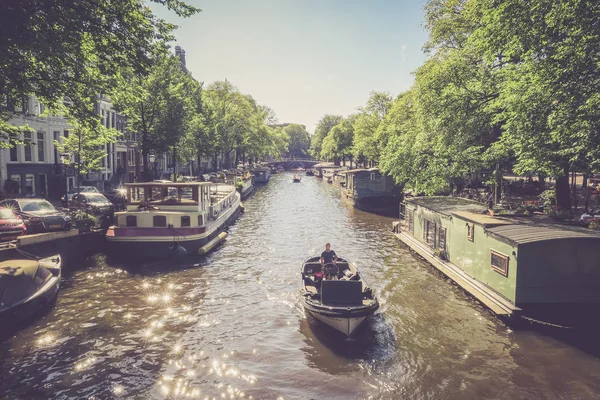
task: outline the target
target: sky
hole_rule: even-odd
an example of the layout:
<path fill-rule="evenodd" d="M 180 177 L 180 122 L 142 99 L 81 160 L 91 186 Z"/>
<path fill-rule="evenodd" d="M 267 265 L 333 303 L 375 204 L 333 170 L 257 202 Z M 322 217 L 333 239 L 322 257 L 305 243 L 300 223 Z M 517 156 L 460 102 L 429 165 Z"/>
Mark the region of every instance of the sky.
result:
<path fill-rule="evenodd" d="M 261 104 L 267 105 L 275 111 L 280 123 L 288 122 L 304 124 L 311 134 L 320 118 L 326 114 L 349 115 L 365 104 L 371 91 L 387 91 L 395 95 L 409 88 L 414 80 L 412 73 L 425 59 L 422 48 L 428 36 L 423 27 L 423 8 L 425 0 L 366 1 L 348 0 L 186 0 L 190 4 L 200 8 L 202 12 L 186 19 L 180 18 L 160 5 L 151 6 L 157 15 L 180 26 L 175 33 L 177 43 L 186 51 L 187 66 L 195 78 L 207 85 L 214 81 L 227 79 L 243 93 L 250 94 Z"/>

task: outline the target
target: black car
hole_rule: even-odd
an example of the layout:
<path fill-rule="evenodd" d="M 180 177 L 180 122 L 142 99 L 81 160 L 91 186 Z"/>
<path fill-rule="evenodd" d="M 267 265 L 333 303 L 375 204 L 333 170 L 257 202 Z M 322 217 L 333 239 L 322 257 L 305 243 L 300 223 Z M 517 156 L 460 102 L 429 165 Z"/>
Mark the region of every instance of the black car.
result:
<path fill-rule="evenodd" d="M 10 209 L 17 215 L 21 217 L 27 228 L 28 233 L 46 232 L 53 231 L 68 230 L 72 228 L 71 218 L 55 208 L 51 203 L 44 199 L 34 198 L 24 198 L 20 199 L 7 199 L 0 202 L 0 206 Z"/>
<path fill-rule="evenodd" d="M 73 195 L 71 202 L 72 207 L 85 210 L 94 215 L 112 216 L 114 212 L 114 206 L 103 194 L 87 192 Z"/>

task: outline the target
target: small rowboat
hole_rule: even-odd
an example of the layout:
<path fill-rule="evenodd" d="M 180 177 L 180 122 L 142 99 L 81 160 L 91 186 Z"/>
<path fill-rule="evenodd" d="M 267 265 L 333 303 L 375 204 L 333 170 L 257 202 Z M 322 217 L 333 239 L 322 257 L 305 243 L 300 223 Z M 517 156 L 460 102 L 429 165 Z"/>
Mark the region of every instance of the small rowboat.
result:
<path fill-rule="evenodd" d="M 350 336 L 367 317 L 375 312 L 379 307 L 378 299 L 367 285 L 355 265 L 343 259 L 338 258 L 336 264 L 328 264 L 322 268 L 319 256 L 310 258 L 303 263 L 301 273 L 302 287 L 301 292 L 303 305 L 306 311 L 318 320 L 346 335 Z"/>
<path fill-rule="evenodd" d="M 293 183 L 300 183 L 301 181 L 301 179 L 299 178 L 293 178 Z"/>

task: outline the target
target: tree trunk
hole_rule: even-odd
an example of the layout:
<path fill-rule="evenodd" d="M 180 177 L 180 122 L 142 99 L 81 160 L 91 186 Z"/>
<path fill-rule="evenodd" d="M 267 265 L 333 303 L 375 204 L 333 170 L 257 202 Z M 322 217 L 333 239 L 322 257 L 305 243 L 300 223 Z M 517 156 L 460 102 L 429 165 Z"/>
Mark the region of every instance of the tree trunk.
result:
<path fill-rule="evenodd" d="M 578 206 L 577 189 L 576 180 L 576 174 L 574 170 L 571 174 L 571 189 L 573 205 L 574 211 L 576 211 Z"/>
<path fill-rule="evenodd" d="M 584 195 L 584 202 L 585 212 L 588 212 L 589 208 L 589 203 L 590 197 L 588 189 L 588 179 L 587 174 L 584 174 L 583 177 L 582 187 L 582 191 Z"/>
<path fill-rule="evenodd" d="M 147 150 L 143 148 L 142 150 L 142 154 L 143 168 L 144 172 L 142 178 L 144 182 L 148 182 L 151 180 L 150 177 L 148 154 Z"/>
<path fill-rule="evenodd" d="M 538 190 L 540 194 L 545 191 L 545 175 L 541 173 L 539 174 L 538 175 L 539 185 Z"/>
<path fill-rule="evenodd" d="M 571 203 L 571 199 L 569 183 L 569 166 L 565 165 L 563 168 L 563 174 L 556 178 L 555 193 L 556 197 L 557 209 L 560 211 L 570 211 Z"/>

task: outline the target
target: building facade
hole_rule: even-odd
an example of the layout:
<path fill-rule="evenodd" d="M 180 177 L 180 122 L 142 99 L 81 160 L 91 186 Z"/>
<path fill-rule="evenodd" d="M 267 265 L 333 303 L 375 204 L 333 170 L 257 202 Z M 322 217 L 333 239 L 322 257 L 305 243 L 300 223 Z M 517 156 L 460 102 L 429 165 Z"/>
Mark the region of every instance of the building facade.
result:
<path fill-rule="evenodd" d="M 75 133 L 65 117 L 44 115 L 44 106 L 34 96 L 23 101 L 22 107 L 15 111 L 18 115 L 9 122 L 17 126 L 27 125 L 34 131 L 25 133 L 20 144 L 0 149 L 0 174 L 1 190 L 5 197 L 41 197 L 57 201 L 69 190 L 76 186 L 75 168 L 68 164 L 73 161 L 70 155 L 60 153 L 56 143 L 64 143 L 64 139 Z M 81 176 L 81 185 L 94 185 L 102 191 L 126 182 L 136 181 L 139 175 L 140 161 L 135 134 L 128 134 L 126 118 L 116 113 L 108 99 L 99 95 L 95 111 L 101 116 L 103 125 L 109 128 L 114 128 L 121 133 L 116 142 L 105 145 L 106 157 L 102 160 L 101 169 Z"/>

